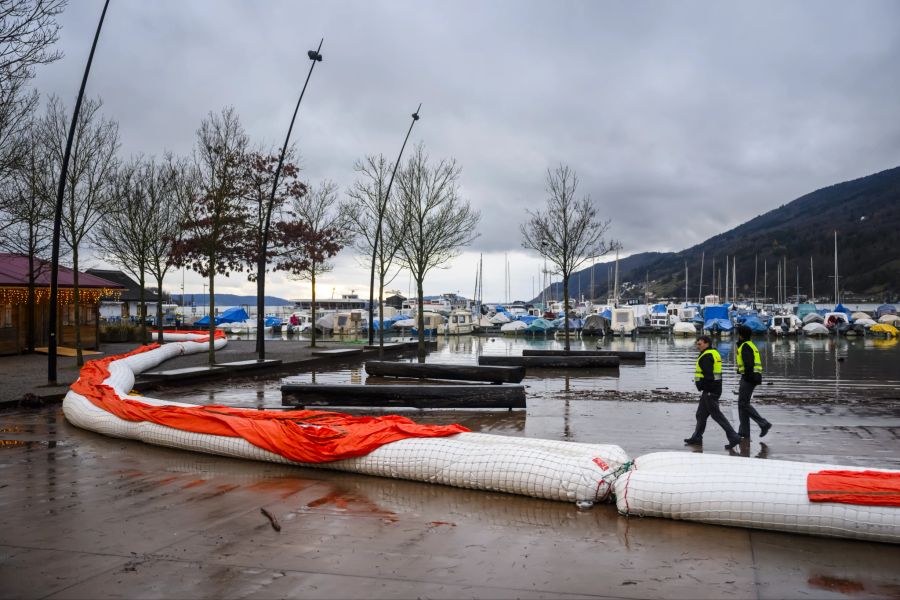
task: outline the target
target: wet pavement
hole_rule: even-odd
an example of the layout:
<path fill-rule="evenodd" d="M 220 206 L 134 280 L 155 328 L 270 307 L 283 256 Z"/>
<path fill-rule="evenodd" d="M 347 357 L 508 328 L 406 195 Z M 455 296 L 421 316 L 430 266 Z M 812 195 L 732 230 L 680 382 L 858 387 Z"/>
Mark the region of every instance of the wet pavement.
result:
<path fill-rule="evenodd" d="M 34 410 L 0 411 L 0 598 L 383 598 L 528 598 L 547 597 L 632 598 L 837 598 L 900 597 L 900 546 L 810 537 L 647 518 L 623 518 L 608 504 L 581 511 L 571 504 L 402 481 L 202 455 L 101 436 L 69 425 L 57 405 Z M 427 422 L 460 422 L 475 430 L 512 435 L 618 443 L 633 455 L 678 448 L 695 410 L 691 403 L 606 401 L 555 398 L 530 401 L 528 410 L 502 413 L 424 411 L 411 416 Z M 894 408 L 831 405 L 766 405 L 763 412 L 775 425 L 764 446 L 755 439 L 742 453 L 762 457 L 900 468 L 900 415 Z M 707 451 L 723 453 L 724 435 L 711 423 Z M 280 532 L 260 510 L 264 508 L 278 521 Z M 725 407 L 733 422 L 733 401 Z"/>

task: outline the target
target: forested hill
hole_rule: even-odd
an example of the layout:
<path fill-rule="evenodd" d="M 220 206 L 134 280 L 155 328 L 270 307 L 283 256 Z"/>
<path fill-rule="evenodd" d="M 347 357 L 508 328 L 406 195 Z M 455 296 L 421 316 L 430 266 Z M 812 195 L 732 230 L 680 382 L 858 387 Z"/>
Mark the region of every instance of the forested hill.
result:
<path fill-rule="evenodd" d="M 837 230 L 840 285 L 842 297 L 869 297 L 877 301 L 895 300 L 900 292 L 900 171 L 899 167 L 861 178 L 833 185 L 805 195 L 695 246 L 676 253 L 640 253 L 619 261 L 620 297 L 643 297 L 648 277 L 650 291 L 658 297 L 683 298 L 685 293 L 685 262 L 688 266 L 690 297 L 698 299 L 701 258 L 704 254 L 703 294 L 711 292 L 713 259 L 723 278 L 725 256 L 737 258 L 737 285 L 741 294 L 752 297 L 754 284 L 754 259 L 758 257 L 758 294 L 762 296 L 764 263 L 768 268 L 768 297 L 775 297 L 776 264 L 786 258 L 788 294 L 795 294 L 798 268 L 801 296 L 809 295 L 811 286 L 810 261 L 812 256 L 815 295 L 824 301 L 833 297 L 834 234 Z M 594 265 L 594 298 L 607 297 L 609 263 Z M 570 295 L 588 295 L 592 275 L 589 267 L 572 276 Z M 561 282 L 552 286 L 553 297 L 561 298 Z"/>

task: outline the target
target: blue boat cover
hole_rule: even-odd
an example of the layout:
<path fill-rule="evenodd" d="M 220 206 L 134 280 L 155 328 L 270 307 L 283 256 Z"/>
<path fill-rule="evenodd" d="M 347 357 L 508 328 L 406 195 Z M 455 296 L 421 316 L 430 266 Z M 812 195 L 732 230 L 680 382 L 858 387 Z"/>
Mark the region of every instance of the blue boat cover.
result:
<path fill-rule="evenodd" d="M 850 310 L 839 303 L 835 307 L 834 311 L 832 312 L 842 312 L 846 314 L 848 317 L 853 313 Z"/>
<path fill-rule="evenodd" d="M 748 316 L 742 324 L 748 327 L 755 333 L 762 333 L 767 331 L 766 325 L 760 321 L 761 320 L 754 316 Z"/>
<path fill-rule="evenodd" d="M 667 311 L 665 304 L 659 303 L 654 305 L 651 308 L 651 313 L 656 314 L 665 314 Z"/>
<path fill-rule="evenodd" d="M 897 310 L 895 305 L 889 304 L 884 304 L 877 307 L 875 313 L 875 317 L 878 318 L 887 314 L 897 314 Z"/>
<path fill-rule="evenodd" d="M 226 323 L 240 322 L 248 320 L 250 317 L 244 309 L 239 307 L 233 307 L 224 311 L 215 318 L 215 324 L 218 325 Z M 209 326 L 209 316 L 207 315 L 202 318 L 193 324 L 197 326 Z"/>
<path fill-rule="evenodd" d="M 541 318 L 537 318 L 531 322 L 526 329 L 526 331 L 531 332 L 544 332 L 554 328 L 553 323 L 545 319 Z"/>

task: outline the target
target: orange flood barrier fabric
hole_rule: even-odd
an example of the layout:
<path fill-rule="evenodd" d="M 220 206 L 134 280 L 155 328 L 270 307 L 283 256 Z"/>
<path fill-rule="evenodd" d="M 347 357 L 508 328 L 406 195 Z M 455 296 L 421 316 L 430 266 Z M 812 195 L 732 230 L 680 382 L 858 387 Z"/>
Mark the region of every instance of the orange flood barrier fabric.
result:
<path fill-rule="evenodd" d="M 91 361 L 82 368 L 79 379 L 70 388 L 87 398 L 96 406 L 124 420 L 136 422 L 147 421 L 184 431 L 242 438 L 254 445 L 294 461 L 314 463 L 335 461 L 364 455 L 387 443 L 413 437 L 442 437 L 470 431 L 458 424 L 443 426 L 418 424 L 404 417 L 393 415 L 378 417 L 356 416 L 332 412 L 308 410 L 281 411 L 251 410 L 215 405 L 191 407 L 148 405 L 135 400 L 119 398 L 112 388 L 101 383 L 109 376 L 108 366 L 112 361 L 155 349 L 157 344 L 141 347 L 129 353 Z"/>
<path fill-rule="evenodd" d="M 876 471 L 851 471 L 828 470 L 807 474 L 807 488 L 809 500 L 813 502 L 836 502 L 849 504 L 883 506 L 900 506 L 900 473 Z"/>

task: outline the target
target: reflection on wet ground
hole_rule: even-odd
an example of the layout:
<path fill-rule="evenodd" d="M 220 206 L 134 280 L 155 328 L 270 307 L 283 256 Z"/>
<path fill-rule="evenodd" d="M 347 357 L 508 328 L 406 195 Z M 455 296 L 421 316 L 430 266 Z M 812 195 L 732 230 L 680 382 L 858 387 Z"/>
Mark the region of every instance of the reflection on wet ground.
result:
<path fill-rule="evenodd" d="M 68 426 L 57 406 L 33 412 L 13 411 L 2 414 L 3 439 L 33 442 L 4 451 L 0 489 L 0 573 L 4 597 L 413 597 L 533 597 L 708 598 L 891 597 L 900 594 L 896 576 L 900 547 L 655 519 L 625 519 L 609 504 L 582 511 L 569 504 L 405 481 L 209 456 L 105 437 Z M 884 414 L 858 418 L 831 407 L 825 413 L 788 407 L 778 415 L 777 434 L 765 445 L 753 444 L 749 451 L 828 460 L 834 452 L 869 453 L 864 438 L 827 426 L 833 420 L 878 438 Z M 685 405 L 636 405 L 644 412 L 627 415 L 606 402 L 600 411 L 611 421 L 570 419 L 571 437 L 609 441 L 613 430 L 636 450 L 669 444 L 668 433 L 692 408 Z M 561 416 L 547 414 L 543 404 L 531 412 L 476 416 L 466 412 L 443 415 L 478 427 L 521 435 L 565 426 Z M 264 508 L 281 523 L 276 532 L 259 508 Z M 570 418 L 582 410 L 573 401 Z M 423 417 L 444 420 L 433 412 Z"/>
<path fill-rule="evenodd" d="M 855 598 L 900 596 L 896 573 L 900 547 L 653 519 L 625 519 L 609 504 L 583 512 L 568 504 L 404 481 L 208 456 L 105 437 L 71 427 L 57 407 L 0 412 L 0 579 L 4 597 L 422 597 L 662 597 Z M 768 378 L 785 398 L 759 402 L 761 413 L 775 425 L 762 444 L 756 435 L 738 448 L 742 456 L 900 469 L 900 413 L 888 387 L 896 383 L 897 346 L 883 348 L 868 340 L 778 340 L 761 346 Z M 529 372 L 527 411 L 403 411 L 421 423 L 460 423 L 477 432 L 622 445 L 630 455 L 680 449 L 693 424 L 696 396 L 689 384 L 695 354 L 689 340 L 614 340 L 608 347 L 647 351 L 646 364 L 623 364 L 617 377 L 601 377 L 602 373 Z M 261 408 L 281 406 L 279 381 L 248 378 L 153 391 L 154 397 Z M 522 340 L 459 338 L 448 341 L 427 360 L 475 362 L 479 353 L 519 353 Z M 346 362 L 331 372 L 307 372 L 310 381 L 366 384 L 362 362 Z M 733 424 L 738 419 L 733 375 L 728 374 L 721 407 Z M 689 450 L 723 453 L 724 433 L 711 426 L 708 447 Z M 276 517 L 282 530 L 276 532 L 259 508 Z"/>

